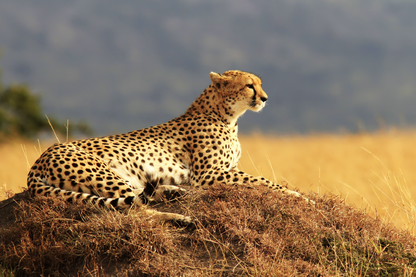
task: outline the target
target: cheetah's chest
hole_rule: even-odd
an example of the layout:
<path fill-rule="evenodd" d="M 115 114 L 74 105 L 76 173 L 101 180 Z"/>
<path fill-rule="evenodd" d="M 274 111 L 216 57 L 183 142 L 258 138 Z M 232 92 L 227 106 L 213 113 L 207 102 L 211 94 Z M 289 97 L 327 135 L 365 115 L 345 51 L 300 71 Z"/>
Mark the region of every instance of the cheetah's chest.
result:
<path fill-rule="evenodd" d="M 227 170 L 230 170 L 236 167 L 237 167 L 239 160 L 241 156 L 241 146 L 238 140 L 236 139 L 234 140 L 233 140 L 230 148 L 231 148 L 231 164 L 229 169 Z"/>

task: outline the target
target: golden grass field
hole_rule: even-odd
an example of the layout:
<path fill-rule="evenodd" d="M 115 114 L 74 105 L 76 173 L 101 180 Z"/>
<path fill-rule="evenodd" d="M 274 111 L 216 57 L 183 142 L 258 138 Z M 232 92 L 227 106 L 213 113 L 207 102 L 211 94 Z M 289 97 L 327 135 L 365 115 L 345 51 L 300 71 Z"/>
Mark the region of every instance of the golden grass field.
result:
<path fill-rule="evenodd" d="M 267 136 L 261 135 L 241 136 L 242 154 L 239 168 L 253 175 L 259 174 L 274 181 L 286 183 L 290 188 L 296 188 L 303 192 L 313 191 L 320 193 L 331 192 L 338 195 L 343 199 L 359 208 L 366 208 L 369 213 L 379 215 L 385 222 L 392 222 L 398 226 L 407 229 L 413 234 L 415 233 L 416 207 L 414 200 L 416 196 L 416 131 L 399 131 L 391 130 L 372 133 L 333 135 L 325 134 L 318 134 L 303 136 Z M 7 191 L 20 192 L 26 185 L 26 175 L 30 166 L 49 144 L 45 143 L 38 144 L 31 142 L 14 141 L 14 142 L 0 144 L 0 200 L 7 198 Z"/>

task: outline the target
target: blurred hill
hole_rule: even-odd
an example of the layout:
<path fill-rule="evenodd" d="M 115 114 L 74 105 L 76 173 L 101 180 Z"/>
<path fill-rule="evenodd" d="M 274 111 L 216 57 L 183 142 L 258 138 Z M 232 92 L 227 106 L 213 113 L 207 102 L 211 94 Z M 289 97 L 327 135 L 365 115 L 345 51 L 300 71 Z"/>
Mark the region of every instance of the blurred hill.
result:
<path fill-rule="evenodd" d="M 0 62 L 5 83 L 24 82 L 41 94 L 45 111 L 64 119 L 79 120 L 84 119 L 100 134 L 128 131 L 164 122 L 182 113 L 209 83 L 209 72 L 236 69 L 251 71 L 262 76 L 269 99 L 266 109 L 259 115 L 246 115 L 240 122 L 242 131 L 248 132 L 254 129 L 273 133 L 346 130 L 356 131 L 363 127 L 369 130 L 379 128 L 381 124 L 407 126 L 416 123 L 416 1 L 374 0 L 279 0 L 227 0 L 223 1 L 183 0 L 162 1 L 94 0 L 55 1 L 37 0 L 1 0 L 0 5 L 0 46 L 2 57 Z"/>

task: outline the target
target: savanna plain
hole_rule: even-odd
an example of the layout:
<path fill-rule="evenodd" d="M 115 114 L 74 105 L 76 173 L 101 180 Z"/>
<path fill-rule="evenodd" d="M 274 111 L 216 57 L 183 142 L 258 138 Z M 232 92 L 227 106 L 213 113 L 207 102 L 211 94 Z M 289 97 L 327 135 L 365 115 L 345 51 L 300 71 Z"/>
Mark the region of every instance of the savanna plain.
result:
<path fill-rule="evenodd" d="M 381 219 L 386 223 L 392 223 L 401 229 L 406 229 L 415 236 L 416 208 L 415 200 L 416 194 L 416 157 L 416 131 L 390 129 L 371 133 L 367 132 L 355 134 L 319 134 L 283 136 L 256 134 L 240 136 L 240 141 L 242 145 L 242 157 L 238 168 L 253 175 L 261 175 L 269 179 L 305 193 L 312 191 L 321 194 L 328 192 L 337 195 L 347 203 Z M 24 141 L 11 141 L 0 144 L 0 200 L 4 200 L 13 193 L 21 192 L 26 186 L 26 175 L 31 165 L 44 150 L 55 141 L 28 142 Z"/>

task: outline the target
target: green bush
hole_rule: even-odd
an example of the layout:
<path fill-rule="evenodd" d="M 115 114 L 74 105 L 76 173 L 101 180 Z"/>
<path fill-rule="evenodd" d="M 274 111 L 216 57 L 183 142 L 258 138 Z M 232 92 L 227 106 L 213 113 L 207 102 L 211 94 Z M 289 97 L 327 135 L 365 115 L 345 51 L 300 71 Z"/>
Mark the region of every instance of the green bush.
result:
<path fill-rule="evenodd" d="M 40 105 L 40 96 L 34 94 L 27 86 L 18 84 L 9 86 L 4 88 L 0 85 L 0 138 L 17 137 L 33 139 L 42 131 L 51 131 L 50 125 Z M 91 134 L 91 130 L 87 124 L 81 121 L 80 123 L 72 124 L 69 135 L 75 132 L 86 134 Z M 63 134 L 67 134 L 67 130 L 64 124 L 57 121 L 56 119 L 49 117 L 50 122 L 53 126 L 56 132 Z"/>

